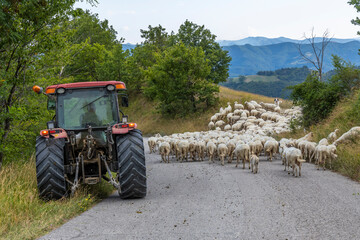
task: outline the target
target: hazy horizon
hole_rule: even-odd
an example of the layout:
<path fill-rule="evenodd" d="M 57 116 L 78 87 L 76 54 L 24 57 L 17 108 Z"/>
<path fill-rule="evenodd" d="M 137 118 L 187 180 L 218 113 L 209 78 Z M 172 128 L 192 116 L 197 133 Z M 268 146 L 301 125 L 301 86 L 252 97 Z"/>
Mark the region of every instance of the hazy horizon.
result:
<path fill-rule="evenodd" d="M 77 2 L 74 6 L 89 10 L 93 13 L 98 13 L 101 20 L 107 19 L 118 33 L 118 38 L 123 37 L 126 43 L 136 44 L 143 41 L 140 36 L 140 29 L 148 29 L 148 25 L 155 26 L 162 25 L 168 33 L 172 31 L 176 32 L 181 24 L 187 19 L 199 25 L 203 25 L 217 36 L 217 41 L 226 40 L 234 41 L 245 38 L 258 36 L 270 38 L 284 37 L 293 39 L 302 40 L 304 33 L 309 35 L 313 27 L 317 36 L 321 37 L 323 32 L 328 29 L 332 37 L 341 39 L 356 38 L 359 27 L 351 24 L 351 20 L 358 16 L 356 9 L 345 1 L 333 0 L 319 0 L 315 1 L 309 0 L 276 0 L 272 1 L 260 0 L 255 1 L 237 0 L 226 0 L 221 2 L 214 0 L 201 1 L 197 0 L 175 0 L 171 1 L 161 0 L 146 1 L 142 0 L 135 1 L 103 0 L 95 8 L 85 2 Z"/>

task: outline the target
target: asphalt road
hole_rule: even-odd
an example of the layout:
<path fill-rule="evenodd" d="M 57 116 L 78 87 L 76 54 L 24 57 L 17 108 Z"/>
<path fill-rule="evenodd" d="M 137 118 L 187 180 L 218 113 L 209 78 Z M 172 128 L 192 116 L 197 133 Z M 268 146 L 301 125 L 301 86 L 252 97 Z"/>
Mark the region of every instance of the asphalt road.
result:
<path fill-rule="evenodd" d="M 147 144 L 145 141 L 148 182 L 147 198 L 135 200 L 121 200 L 117 193 L 104 200 L 86 212 L 68 222 L 40 239 L 229 239 L 360 239 L 360 184 L 328 170 L 316 170 L 313 164 L 304 163 L 301 177 L 296 178 L 283 171 L 283 167 L 279 158 L 269 163 L 264 157 L 260 157 L 259 174 L 252 174 L 249 169 L 235 168 L 235 162 L 221 166 L 218 161 L 212 164 L 206 162 L 186 162 L 180 163 L 173 159 L 170 164 L 160 163 L 160 156 L 156 154 L 148 154 Z"/>

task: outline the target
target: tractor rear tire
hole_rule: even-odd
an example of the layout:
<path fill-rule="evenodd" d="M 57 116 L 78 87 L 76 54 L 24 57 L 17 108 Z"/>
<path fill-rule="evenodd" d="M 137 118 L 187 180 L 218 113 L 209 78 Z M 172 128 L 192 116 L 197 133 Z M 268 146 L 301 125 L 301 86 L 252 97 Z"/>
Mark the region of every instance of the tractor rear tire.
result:
<path fill-rule="evenodd" d="M 37 184 L 40 198 L 47 200 L 56 200 L 61 198 L 67 196 L 67 184 L 65 178 L 64 159 L 64 155 L 65 139 L 48 139 L 39 136 L 36 140 L 36 166 Z"/>
<path fill-rule="evenodd" d="M 117 154 L 118 164 L 119 164 L 118 171 L 118 177 L 120 186 L 119 193 L 120 197 L 123 199 L 142 198 L 146 196 L 147 187 L 146 182 L 146 172 L 145 157 L 143 141 L 142 134 L 140 130 L 134 129 L 123 135 L 116 135 Z"/>

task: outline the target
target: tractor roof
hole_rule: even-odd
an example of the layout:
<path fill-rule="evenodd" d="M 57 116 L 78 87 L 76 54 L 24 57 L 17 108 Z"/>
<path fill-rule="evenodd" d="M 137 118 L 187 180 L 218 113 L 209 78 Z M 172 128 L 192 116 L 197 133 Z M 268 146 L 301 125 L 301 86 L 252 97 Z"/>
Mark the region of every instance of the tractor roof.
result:
<path fill-rule="evenodd" d="M 88 88 L 105 87 L 109 85 L 113 85 L 116 86 L 116 89 L 126 89 L 126 87 L 124 83 L 120 81 L 97 81 L 93 82 L 81 82 L 71 83 L 52 85 L 47 87 L 46 89 L 46 93 L 54 93 L 56 89 L 60 88 L 71 89 L 84 88 Z"/>

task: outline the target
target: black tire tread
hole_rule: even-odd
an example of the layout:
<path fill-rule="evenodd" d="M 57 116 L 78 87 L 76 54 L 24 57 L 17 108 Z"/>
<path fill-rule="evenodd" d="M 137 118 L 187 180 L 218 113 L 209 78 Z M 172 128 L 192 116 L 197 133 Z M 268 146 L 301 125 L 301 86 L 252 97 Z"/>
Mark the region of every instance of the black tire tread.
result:
<path fill-rule="evenodd" d="M 61 198 L 67 195 L 67 186 L 65 178 L 64 170 L 64 153 L 65 139 L 54 139 L 46 140 L 46 138 L 39 136 L 36 140 L 36 166 L 37 184 L 40 198 L 47 200 L 56 200 Z"/>
<path fill-rule="evenodd" d="M 117 157 L 119 165 L 118 175 L 121 188 L 119 194 L 122 199 L 142 198 L 146 196 L 147 187 L 146 182 L 146 172 L 145 157 L 142 134 L 140 130 L 136 129 L 126 134 L 116 136 L 117 152 Z"/>

